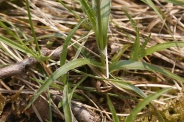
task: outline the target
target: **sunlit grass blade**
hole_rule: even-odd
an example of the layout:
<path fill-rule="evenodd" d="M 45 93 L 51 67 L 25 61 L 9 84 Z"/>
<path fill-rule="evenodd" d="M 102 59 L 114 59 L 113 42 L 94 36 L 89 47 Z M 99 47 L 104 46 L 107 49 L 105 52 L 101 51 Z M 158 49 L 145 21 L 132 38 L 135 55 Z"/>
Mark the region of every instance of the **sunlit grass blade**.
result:
<path fill-rule="evenodd" d="M 102 28 L 102 23 L 101 8 L 101 0 L 95 0 L 96 6 L 96 27 L 95 25 L 96 29 L 96 34 L 95 32 L 97 44 L 100 50 L 102 51 L 103 49 L 103 43 Z M 103 57 L 102 55 L 101 57 Z"/>
<path fill-rule="evenodd" d="M 60 90 L 64 88 L 59 85 L 54 83 L 53 82 L 50 86 L 55 89 Z M 46 81 L 34 78 L 29 78 L 32 80 L 39 83 L 44 84 L 45 82 Z M 44 75 L 44 77 L 45 77 L 45 76 Z"/>
<path fill-rule="evenodd" d="M 10 56 L 18 61 L 21 61 L 23 59 L 19 56 L 21 55 L 16 55 L 13 51 L 13 50 L 16 51 L 16 49 L 14 50 L 15 49 L 10 49 L 7 45 L 1 42 L 0 43 L 0 48 L 5 52 L 3 53 L 8 53 L 6 54 L 12 55 Z M 17 52 L 18 52 L 18 51 L 17 50 Z"/>
<path fill-rule="evenodd" d="M 151 34 L 145 39 L 145 43 L 144 41 L 140 48 L 139 57 L 138 58 L 140 59 L 144 57 L 146 52 L 146 50 L 145 52 L 147 44 L 150 40 Z"/>
<path fill-rule="evenodd" d="M 36 92 L 33 97 L 30 101 L 28 105 L 27 105 L 25 109 L 29 108 L 32 103 L 40 96 L 42 92 L 46 90 L 52 83 L 53 82 L 59 78 L 61 76 L 65 74 L 70 70 L 74 69 L 83 65 L 90 64 L 92 63 L 88 60 L 86 59 L 76 59 L 78 60 L 70 61 L 70 62 L 65 64 L 61 67 L 56 70 L 42 85 Z"/>
<path fill-rule="evenodd" d="M 74 87 L 69 94 L 69 100 L 71 101 L 73 95 L 76 89 L 88 76 L 84 76 L 77 84 L 76 83 Z"/>
<path fill-rule="evenodd" d="M 136 33 L 136 38 L 133 44 L 133 46 L 131 50 L 130 59 L 131 60 L 135 60 L 135 61 L 139 59 L 140 49 L 140 37 L 139 30 L 136 24 L 132 18 L 127 12 L 127 11 L 123 9 L 123 11 L 125 14 L 129 19 Z"/>
<path fill-rule="evenodd" d="M 162 74 L 170 78 L 174 79 L 178 81 L 184 82 L 184 78 L 181 77 L 170 72 L 171 71 L 165 70 L 165 69 L 155 65 L 144 62 L 133 61 L 127 60 L 123 60 L 119 61 L 110 65 L 110 72 L 121 69 L 139 70 L 147 70 L 153 72 L 157 72 Z"/>
<path fill-rule="evenodd" d="M 144 41 L 141 47 L 141 51 L 142 50 L 146 48 L 146 46 L 150 40 L 151 36 L 151 32 L 149 35 L 145 40 L 145 43 Z"/>
<path fill-rule="evenodd" d="M 116 86 L 124 89 L 131 90 L 138 94 L 139 95 L 143 98 L 147 97 L 148 96 L 137 87 L 129 83 L 119 82 L 114 81 L 112 82 L 111 83 Z"/>
<path fill-rule="evenodd" d="M 28 52 L 29 53 L 33 56 L 36 57 L 36 53 L 35 55 L 34 52 L 28 48 L 16 34 L 10 29 L 8 29 L 10 28 L 5 25 L 7 24 L 4 24 L 1 20 L 0 22 L 0 26 L 4 28 L 11 36 L 14 36 L 12 37 L 16 39 L 17 42 L 18 40 L 20 47 L 21 45 L 23 50 L 23 47 L 25 51 L 26 49 Z M 14 45 L 16 42 L 9 39 L 10 40 L 7 40 L 8 38 L 2 36 L 0 37 L 5 38 L 2 40 L 6 41 L 8 42 L 7 43 L 6 43 L 5 43 L 4 41 L 5 44 L 9 43 L 9 45 L 10 47 L 11 44 L 12 43 L 14 43 L 11 45 Z M 7 21 L 3 19 L 3 21 L 4 21 L 10 25 L 11 26 L 15 26 L 13 24 L 8 21 Z M 17 46 L 12 47 L 14 48 Z M 9 42 L 12 42 L 10 43 Z"/>
<path fill-rule="evenodd" d="M 68 82 L 64 85 L 63 96 L 62 102 L 63 104 L 63 109 L 65 118 L 65 122 L 74 122 L 74 118 L 73 114 L 71 110 L 71 101 L 69 99 L 69 87 Z"/>
<path fill-rule="evenodd" d="M 93 10 L 90 6 L 89 2 L 85 0 L 79 0 L 83 11 L 84 11 L 88 18 L 90 22 L 92 28 L 94 32 L 96 32 L 96 28 L 95 30 L 96 26 L 96 22 L 95 15 Z"/>
<path fill-rule="evenodd" d="M 71 39 L 75 33 L 76 31 L 84 21 L 83 19 L 79 24 L 76 25 L 74 29 L 70 32 L 65 41 L 63 45 L 63 47 L 60 59 L 60 66 L 64 65 L 66 61 L 67 50 L 69 43 L 71 40 Z"/>
<path fill-rule="evenodd" d="M 112 103 L 108 94 L 107 95 L 107 103 L 110 110 L 112 114 L 113 121 L 115 122 L 119 122 L 119 119 L 116 113 L 116 111 Z"/>
<path fill-rule="evenodd" d="M 102 45 L 101 43 L 101 48 L 99 49 L 103 50 L 104 50 L 104 49 L 107 45 L 108 38 L 107 37 L 108 33 L 107 35 L 108 31 L 109 23 L 109 19 L 111 8 L 111 0 L 102 0 L 101 5 L 100 12 L 101 10 L 101 16 L 100 14 L 101 18 L 101 21 L 102 25 L 101 26 L 102 30 L 101 28 L 102 33 L 103 34 L 98 36 L 103 36 L 103 40 L 98 40 L 101 41 Z"/>
<path fill-rule="evenodd" d="M 159 17 L 161 20 L 161 21 L 166 28 L 167 32 L 173 37 L 173 40 L 175 40 L 173 36 L 173 34 L 171 30 L 170 30 L 168 26 L 163 20 L 167 19 L 167 17 L 162 11 L 162 10 L 157 7 L 152 1 L 153 0 L 140 0 L 142 1 L 150 6 L 155 12 Z M 176 1 L 174 0 L 169 0 L 172 1 Z"/>
<path fill-rule="evenodd" d="M 71 101 L 75 90 L 87 77 L 88 76 L 84 76 L 75 86 L 71 91 L 69 88 L 69 84 L 67 81 L 66 84 L 65 83 L 63 93 L 63 97 L 62 104 L 64 113 L 65 119 L 66 122 L 73 122 L 74 120 L 75 119 L 71 110 Z M 61 107 L 61 104 L 59 104 L 58 107 Z"/>
<path fill-rule="evenodd" d="M 163 19 L 162 15 L 158 9 L 152 1 L 153 0 L 140 0 L 142 1 L 149 5 L 156 13 L 160 18 L 162 21 Z"/>
<path fill-rule="evenodd" d="M 96 26 L 95 31 L 96 29 L 95 33 L 97 45 L 100 51 L 100 57 L 102 65 L 103 66 L 105 66 L 105 57 L 104 53 L 105 55 L 104 50 L 104 46 L 103 48 L 104 42 L 103 38 L 102 33 L 103 35 L 102 28 L 102 20 L 101 11 L 102 13 L 101 8 L 101 0 L 95 0 L 96 10 L 95 8 L 96 14 L 96 24 L 95 28 Z"/>
<path fill-rule="evenodd" d="M 23 33 L 22 32 L 20 29 L 15 26 L 12 22 L 7 20 L 4 18 L 0 18 L 1 19 L 0 24 L 1 27 L 5 29 L 8 33 L 9 35 L 7 36 L 11 35 L 13 38 L 17 39 L 15 40 L 17 41 L 21 44 L 25 46 L 26 46 L 24 42 L 21 40 L 19 36 L 21 36 L 25 38 L 26 39 L 27 39 L 26 35 Z"/>
<path fill-rule="evenodd" d="M 82 19 L 83 18 L 79 18 L 81 17 L 73 10 L 69 7 L 63 2 L 60 0 L 58 0 L 68 11 L 74 15 L 76 19 L 79 19 L 76 21 L 81 21 Z M 90 29 L 89 24 L 88 26 L 87 21 L 83 24 L 85 28 Z"/>
<path fill-rule="evenodd" d="M 102 34 L 103 40 L 100 40 L 103 42 L 102 47 L 103 55 L 106 57 L 104 58 L 106 63 L 105 62 L 106 66 L 105 64 L 106 70 L 105 69 L 106 73 L 106 77 L 109 78 L 109 69 L 108 56 L 107 49 L 108 37 L 109 21 L 111 9 L 111 0 L 102 0 L 101 5 L 101 11 L 102 27 Z"/>
<path fill-rule="evenodd" d="M 53 115 L 52 117 L 53 113 L 52 115 L 52 109 L 51 96 L 49 92 L 49 89 L 47 95 L 48 93 L 47 97 L 48 95 L 49 108 L 49 122 L 53 122 L 52 121 Z"/>
<path fill-rule="evenodd" d="M 60 66 L 63 66 L 64 65 L 66 61 L 67 51 L 68 46 L 71 40 L 71 39 L 77 30 L 83 22 L 85 20 L 82 21 L 78 24 L 76 25 L 74 29 L 72 29 L 72 30 L 67 37 L 63 45 L 63 47 L 60 58 Z M 65 84 L 63 85 L 68 84 L 67 81 L 67 75 L 65 74 L 61 77 L 61 81 Z M 70 116 L 70 113 L 63 113 L 65 114 L 69 114 Z M 62 98 L 65 99 L 69 99 L 67 98 Z M 70 111 L 65 111 L 68 112 Z M 67 86 L 66 88 L 68 88 Z"/>
<path fill-rule="evenodd" d="M 20 40 L 13 31 L 11 31 L 1 20 L 0 22 L 0 26 L 3 28 L 12 36 L 18 41 L 20 41 Z M 6 21 L 7 23 L 11 25 L 9 21 Z M 4 21 L 5 21 L 5 20 L 4 19 Z"/>
<path fill-rule="evenodd" d="M 172 88 L 166 88 L 168 89 L 163 89 L 155 93 L 150 95 L 147 97 L 134 108 L 128 117 L 127 117 L 125 122 L 133 122 L 135 119 L 138 113 L 139 112 L 148 104 L 153 100 L 157 98 L 163 94 L 171 89 Z"/>
<path fill-rule="evenodd" d="M 34 29 L 32 20 L 31 15 L 30 9 L 29 2 L 30 1 L 26 0 L 26 5 L 29 19 L 29 22 L 33 36 L 35 44 L 36 44 L 36 51 L 38 51 L 38 54 L 41 55 L 40 47 L 39 46 L 38 41 L 36 37 L 36 35 Z"/>
<path fill-rule="evenodd" d="M 22 52 L 33 56 L 36 57 L 38 56 L 33 52 L 33 51 L 26 47 L 23 46 L 25 45 L 22 45 L 16 42 L 5 37 L 0 35 L 0 42 L 2 42 L 9 46 Z"/>
<path fill-rule="evenodd" d="M 91 6 L 93 6 L 93 10 L 95 8 L 96 21 L 95 32 L 96 40 L 98 47 L 100 51 L 100 57 L 102 65 L 102 66 L 106 67 L 106 76 L 109 77 L 108 65 L 107 56 L 107 34 L 109 22 L 110 9 L 111 5 L 111 1 L 109 0 L 95 0 L 91 3 L 95 4 Z M 102 70 L 102 71 L 105 75 L 105 71 Z"/>
<path fill-rule="evenodd" d="M 60 0 L 56 0 L 58 1 L 71 13 L 78 19 L 81 19 L 79 15 L 74 12 L 71 8 L 66 5 L 65 4 L 65 3 Z"/>
<path fill-rule="evenodd" d="M 129 45 L 125 45 L 112 57 L 111 62 L 115 62 L 119 61 L 122 56 L 122 54 L 131 46 Z"/>
<path fill-rule="evenodd" d="M 61 79 L 64 84 L 63 95 L 63 101 L 62 99 L 63 104 L 63 108 L 65 119 L 66 122 L 71 122 L 75 121 L 72 119 L 74 119 L 73 114 L 71 110 L 71 101 L 70 101 L 68 96 L 69 92 L 68 94 L 69 89 L 68 89 L 69 87 L 68 86 L 67 77 L 65 73 L 62 77 L 62 79 Z M 63 66 L 64 65 L 66 61 L 67 51 L 68 46 L 71 40 L 71 39 L 75 33 L 76 31 L 80 26 L 83 22 L 85 20 L 81 21 L 79 24 L 78 23 L 75 27 L 69 34 L 66 39 L 63 45 L 62 54 L 61 52 L 60 61 L 60 66 Z"/>
<path fill-rule="evenodd" d="M 157 52 L 163 50 L 167 48 L 174 47 L 184 47 L 184 42 L 168 42 L 164 43 L 158 44 L 149 48 L 145 50 L 145 55 L 143 56 L 149 55 L 155 52 Z"/>
<path fill-rule="evenodd" d="M 147 96 L 143 91 L 134 85 L 131 84 L 126 82 L 127 83 L 120 81 L 113 81 L 111 82 L 114 86 L 119 87 L 123 89 L 129 90 L 133 91 L 139 95 L 143 98 L 146 98 Z M 159 111 L 156 110 L 155 106 L 151 104 L 153 108 L 154 108 L 157 115 L 158 115 L 158 119 L 161 120 L 163 120 L 161 115 L 160 115 Z"/>
<path fill-rule="evenodd" d="M 81 4 L 83 10 L 86 14 L 89 19 L 91 25 L 94 32 L 95 32 L 96 40 L 97 44 L 101 54 L 101 62 L 104 67 L 105 65 L 105 51 L 107 44 L 107 40 L 108 40 L 107 36 L 109 21 L 110 10 L 111 4 L 111 0 L 92 0 L 92 6 L 90 6 L 89 2 L 86 0 L 80 0 L 80 4 Z"/>

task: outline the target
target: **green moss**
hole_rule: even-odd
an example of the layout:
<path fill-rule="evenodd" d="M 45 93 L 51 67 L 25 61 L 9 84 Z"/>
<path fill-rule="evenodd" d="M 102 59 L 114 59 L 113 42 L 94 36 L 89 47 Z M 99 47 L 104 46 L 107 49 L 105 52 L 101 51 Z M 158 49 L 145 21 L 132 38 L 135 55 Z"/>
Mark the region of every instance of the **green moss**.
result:
<path fill-rule="evenodd" d="M 163 118 L 164 118 L 165 122 L 183 122 L 184 118 L 184 94 L 182 93 L 180 94 L 174 99 L 168 101 L 165 105 L 157 106 L 158 111 L 159 111 Z M 150 111 L 138 116 L 137 117 L 135 121 L 136 122 L 157 122 L 158 120 L 158 118 L 155 112 L 153 111 L 155 110 L 150 109 Z M 121 118 L 121 120 L 124 120 L 124 118 Z"/>
<path fill-rule="evenodd" d="M 165 121 L 170 122 L 183 122 L 184 118 L 184 98 L 183 94 L 184 93 L 180 94 L 179 95 L 176 99 L 169 101 L 166 105 L 162 106 L 159 110 L 160 111 L 162 115 L 165 120 Z"/>

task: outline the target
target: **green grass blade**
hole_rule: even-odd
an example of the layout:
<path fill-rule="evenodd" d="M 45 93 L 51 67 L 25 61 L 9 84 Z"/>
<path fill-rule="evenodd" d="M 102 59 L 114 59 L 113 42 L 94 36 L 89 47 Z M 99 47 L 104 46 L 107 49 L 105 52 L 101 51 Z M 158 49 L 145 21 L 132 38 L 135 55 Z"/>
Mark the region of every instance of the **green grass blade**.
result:
<path fill-rule="evenodd" d="M 102 65 L 103 66 L 105 66 L 105 56 L 103 52 L 104 52 L 104 46 L 103 48 L 104 42 L 104 40 L 102 34 L 103 34 L 102 29 L 102 25 L 103 27 L 102 22 L 102 18 L 101 11 L 102 13 L 101 8 L 101 0 L 95 0 L 96 10 L 96 34 L 95 32 L 96 40 L 97 44 L 100 51 L 100 57 Z M 104 71 L 101 72 L 106 73 Z"/>
<path fill-rule="evenodd" d="M 60 66 L 63 66 L 64 65 L 66 61 L 67 51 L 68 46 L 71 40 L 71 39 L 75 33 L 76 31 L 80 26 L 83 22 L 85 20 L 83 20 L 78 24 L 74 27 L 74 28 L 69 34 L 66 39 L 63 45 L 63 47 L 60 58 Z M 64 74 L 61 79 L 63 80 L 61 81 L 65 84 L 63 85 L 67 84 L 67 76 L 68 75 Z M 69 113 L 64 113 L 67 114 L 71 114 Z M 68 98 L 64 98 L 62 99 L 66 99 Z M 66 89 L 69 87 L 64 88 Z M 70 111 L 65 111 L 68 112 Z"/>
<path fill-rule="evenodd" d="M 119 82 L 114 81 L 112 82 L 111 83 L 118 87 L 120 87 L 124 89 L 131 90 L 138 94 L 139 95 L 144 98 L 148 96 L 137 87 L 129 83 Z"/>
<path fill-rule="evenodd" d="M 76 89 L 88 76 L 84 76 L 77 84 L 75 84 L 74 88 L 73 88 L 69 94 L 70 94 L 70 98 L 69 96 L 71 102 L 71 100 L 73 95 Z"/>
<path fill-rule="evenodd" d="M 135 119 L 138 113 L 139 112 L 148 104 L 153 100 L 157 98 L 166 92 L 170 90 L 170 88 L 166 88 L 168 89 L 163 89 L 155 93 L 150 95 L 137 105 L 132 111 L 128 117 L 127 117 L 125 122 L 133 122 Z"/>
<path fill-rule="evenodd" d="M 63 104 L 63 109 L 65 118 L 65 122 L 74 122 L 74 119 L 73 114 L 71 110 L 71 101 L 69 99 L 69 87 L 68 82 L 64 85 L 63 96 L 63 100 L 62 98 Z"/>
<path fill-rule="evenodd" d="M 71 91 L 70 93 L 69 90 L 69 83 L 67 82 L 64 87 L 63 94 L 63 100 L 62 104 L 64 113 L 65 119 L 66 122 L 73 122 L 74 120 L 73 114 L 71 110 L 71 103 L 72 97 L 76 88 L 88 77 L 86 76 L 84 76 L 74 87 Z M 61 104 L 59 104 L 58 107 L 61 107 Z"/>
<path fill-rule="evenodd" d="M 23 49 L 24 47 L 24 50 L 27 50 L 29 54 L 30 54 L 35 57 L 36 57 L 36 53 L 35 55 L 34 52 L 28 48 L 16 34 L 12 31 L 1 21 L 0 22 L 0 26 L 2 27 L 12 36 L 21 44 L 18 44 L 22 46 Z M 3 20 L 11 26 L 15 26 L 13 24 L 8 21 L 5 20 Z M 5 41 L 6 39 L 7 43 L 6 43 L 8 46 L 7 42 L 8 43 L 11 44 L 12 43 L 9 43 L 10 42 L 10 38 L 8 42 L 7 39 L 7 38 L 4 37 L 3 41 L 4 40 Z M 15 41 L 12 41 L 13 44 L 15 44 Z M 14 48 L 17 46 L 12 47 Z M 1 37 L 3 37 L 2 35 Z"/>
<path fill-rule="evenodd" d="M 140 48 L 139 57 L 138 58 L 140 59 L 144 57 L 146 53 L 146 49 L 145 49 L 147 44 L 150 40 L 151 34 L 145 39 L 145 43 L 144 41 Z"/>
<path fill-rule="evenodd" d="M 101 24 L 102 28 L 101 26 L 102 30 L 100 31 L 102 31 L 102 35 L 98 35 L 101 36 L 103 37 L 103 40 L 100 41 L 102 41 L 101 48 L 99 49 L 104 50 L 105 46 L 106 47 L 108 39 L 107 36 L 109 24 L 109 19 L 111 8 L 111 0 L 102 0 L 101 5 L 101 9 L 100 7 L 101 13 L 100 17 L 101 15 L 102 26 Z"/>
<path fill-rule="evenodd" d="M 158 44 L 149 48 L 145 50 L 145 55 L 143 56 L 149 55 L 155 52 L 157 52 L 163 50 L 167 48 L 174 47 L 184 47 L 184 42 L 168 42 L 164 43 Z"/>
<path fill-rule="evenodd" d="M 90 7 L 89 3 L 85 0 L 80 0 L 80 3 L 84 12 L 85 12 L 88 17 L 92 27 L 95 33 L 98 46 L 99 46 L 100 50 L 104 50 L 104 49 L 107 44 L 107 35 L 109 20 L 110 10 L 111 0 L 103 0 L 101 3 L 101 0 L 93 0 L 92 3 L 93 3 L 92 5 L 93 7 Z M 93 10 L 95 7 L 96 12 L 96 16 L 95 17 L 95 12 Z"/>
<path fill-rule="evenodd" d="M 145 50 L 146 46 L 150 40 L 151 36 L 151 32 L 147 38 L 146 38 L 144 43 L 142 44 L 141 49 L 141 50 Z"/>
<path fill-rule="evenodd" d="M 107 95 L 107 103 L 110 110 L 112 114 L 113 122 L 119 122 L 119 119 L 116 113 L 116 111 L 112 103 L 108 94 Z"/>
<path fill-rule="evenodd" d="M 125 14 L 129 19 L 133 27 L 136 32 L 136 37 L 135 41 L 131 50 L 130 59 L 131 60 L 135 60 L 135 61 L 139 59 L 140 49 L 140 37 L 139 30 L 136 24 L 132 18 L 127 12 L 127 11 L 123 9 L 123 11 Z"/>
<path fill-rule="evenodd" d="M 63 47 L 60 59 L 60 66 L 64 65 L 66 60 L 67 53 L 67 49 L 70 41 L 71 41 L 71 39 L 75 33 L 76 31 L 84 21 L 83 19 L 79 24 L 76 25 L 74 29 L 70 32 L 65 41 L 63 45 Z"/>
<path fill-rule="evenodd" d="M 70 8 L 66 5 L 65 4 L 65 3 L 60 0 L 56 0 L 58 1 L 71 13 L 78 19 L 81 19 L 79 15 L 77 14 Z"/>
<path fill-rule="evenodd" d="M 156 13 L 160 18 L 162 21 L 163 19 L 162 15 L 158 9 L 152 1 L 153 0 L 140 0 L 142 1 L 150 6 Z"/>
<path fill-rule="evenodd" d="M 47 97 L 48 95 L 49 108 L 49 122 L 52 122 L 53 115 L 52 117 L 53 113 L 52 115 L 52 109 L 51 96 L 49 91 L 48 89 Z"/>
<path fill-rule="evenodd" d="M 125 45 L 112 57 L 111 62 L 114 62 L 112 63 L 119 61 L 123 54 L 130 46 L 128 43 L 127 45 Z"/>
<path fill-rule="evenodd" d="M 26 5 L 29 19 L 29 22 L 33 36 L 35 44 L 36 44 L 36 50 L 37 50 L 39 55 L 41 55 L 41 53 L 38 42 L 36 36 L 33 25 L 31 15 L 30 9 L 29 2 L 30 1 L 26 0 Z"/>
<path fill-rule="evenodd" d="M 13 31 L 11 31 L 1 20 L 0 22 L 0 26 L 3 28 L 12 36 L 18 41 L 20 41 L 20 40 Z M 13 25 L 11 24 L 7 21 L 6 21 L 9 25 Z M 4 19 L 4 21 L 5 21 L 5 20 Z"/>
<path fill-rule="evenodd" d="M 103 42 L 102 29 L 102 23 L 101 8 L 101 0 L 95 0 L 96 6 L 96 34 L 95 32 L 97 44 L 100 50 L 102 51 L 103 49 L 103 44 L 104 46 Z"/>
<path fill-rule="evenodd" d="M 165 69 L 158 66 L 154 65 L 144 62 L 133 61 L 127 60 L 122 60 L 120 61 L 119 61 L 110 65 L 110 72 L 121 69 L 125 69 L 138 70 L 147 70 L 153 72 L 157 72 L 162 74 L 170 78 L 174 79 L 178 81 L 184 82 L 184 78 L 182 78 L 179 76 L 174 74 L 167 70 L 165 70 Z"/>
<path fill-rule="evenodd" d="M 96 28 L 95 30 L 96 26 L 96 22 L 95 15 L 93 10 L 90 6 L 89 2 L 85 0 L 79 0 L 80 3 L 83 11 L 84 11 L 88 18 L 90 22 L 94 32 L 96 32 Z"/>
<path fill-rule="evenodd" d="M 18 43 L 16 43 L 16 42 L 9 39 L 5 37 L 0 35 L 0 42 L 2 42 L 11 47 L 18 50 L 27 54 L 29 54 L 35 57 L 37 56 L 33 51 L 26 47 L 25 47 L 22 45 Z"/>
<path fill-rule="evenodd" d="M 25 109 L 29 108 L 32 103 L 40 96 L 42 92 L 46 90 L 52 83 L 53 82 L 59 78 L 61 76 L 65 74 L 70 70 L 74 69 L 83 65 L 90 64 L 92 63 L 88 60 L 86 59 L 76 59 L 78 60 L 70 61 L 70 62 L 65 64 L 61 67 L 56 70 L 42 85 L 37 91 L 34 95 L 32 99 L 31 99 L 29 103 L 26 107 Z"/>

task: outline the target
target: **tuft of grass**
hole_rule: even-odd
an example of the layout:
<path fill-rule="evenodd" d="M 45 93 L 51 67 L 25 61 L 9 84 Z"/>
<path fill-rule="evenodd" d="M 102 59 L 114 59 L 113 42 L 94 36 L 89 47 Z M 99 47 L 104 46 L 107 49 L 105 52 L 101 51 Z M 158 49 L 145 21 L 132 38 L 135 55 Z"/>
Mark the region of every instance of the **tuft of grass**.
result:
<path fill-rule="evenodd" d="M 80 12 L 79 16 L 71 7 L 66 5 L 67 1 L 58 0 L 59 2 L 54 1 L 54 5 L 59 3 L 66 9 L 65 13 L 69 12 L 72 17 L 68 19 L 76 20 L 75 27 L 73 23 L 71 24 L 65 23 L 62 25 L 67 25 L 67 29 L 71 32 L 62 32 L 64 29 L 54 26 L 56 23 L 50 20 L 50 24 L 52 24 L 59 34 L 44 35 L 37 38 L 33 23 L 33 19 L 28 0 L 26 0 L 26 4 L 30 26 L 33 38 L 28 41 L 30 42 L 25 42 L 14 32 L 7 26 L 13 27 L 13 25 L 7 21 L 0 21 L 0 26 L 13 38 L 8 38 L 4 36 L 0 35 L 0 41 L 5 44 L 24 53 L 26 55 L 35 57 L 40 63 L 42 65 L 35 68 L 31 80 L 35 81 L 41 85 L 31 99 L 24 111 L 31 106 L 36 99 L 45 91 L 47 91 L 50 87 L 62 91 L 63 95 L 62 99 L 58 106 L 63 108 L 64 117 L 66 122 L 71 122 L 76 120 L 71 109 L 71 103 L 75 95 L 78 101 L 82 100 L 87 103 L 83 97 L 75 94 L 76 89 L 89 92 L 94 92 L 94 99 L 95 95 L 103 97 L 107 100 L 107 107 L 109 108 L 113 121 L 120 122 L 119 117 L 122 113 L 128 111 L 120 111 L 113 104 L 113 99 L 109 96 L 113 96 L 119 98 L 126 94 L 134 103 L 134 109 L 128 108 L 129 110 L 127 114 L 131 114 L 126 118 L 126 122 L 131 122 L 135 120 L 138 113 L 141 112 L 144 107 L 149 104 L 154 108 L 158 116 L 158 120 L 163 120 L 162 116 L 159 115 L 159 110 L 157 111 L 152 101 L 158 98 L 171 89 L 165 89 L 159 90 L 142 88 L 135 85 L 143 80 L 132 82 L 130 77 L 140 77 L 146 80 L 147 83 L 153 82 L 146 79 L 152 78 L 150 74 L 157 73 L 177 81 L 181 84 L 175 83 L 177 85 L 183 86 L 184 79 L 180 76 L 160 66 L 145 62 L 144 57 L 152 54 L 172 47 L 184 47 L 184 42 L 171 41 L 153 45 L 151 44 L 152 38 L 154 33 L 145 34 L 149 36 L 146 37 L 142 43 L 142 35 L 145 35 L 139 29 L 138 24 L 136 24 L 135 19 L 128 10 L 124 9 L 119 11 L 121 16 L 126 15 L 126 21 L 120 20 L 123 24 L 117 28 L 110 24 L 112 18 L 110 18 L 111 10 L 111 3 L 114 1 L 108 0 L 92 0 L 91 2 L 88 0 L 79 0 L 78 2 L 81 8 L 77 8 L 76 11 Z M 50 59 L 49 57 L 45 57 L 41 55 L 40 47 L 58 48 L 54 46 L 62 43 L 62 51 L 58 62 Z M 163 12 L 150 0 L 141 0 L 150 6 L 154 10 L 161 20 L 165 19 Z M 110 54 L 110 53 L 107 47 L 109 47 L 108 42 L 111 41 L 111 43 L 116 40 L 121 45 L 119 51 L 114 51 L 116 55 Z M 102 115 L 109 117 L 107 112 L 100 111 L 100 108 L 104 109 L 103 106 L 98 107 L 98 104 L 103 103 L 97 99 L 96 101 L 90 100 Z M 48 37 L 52 43 L 46 46 L 38 44 L 38 39 L 45 41 Z M 50 117 L 50 121 L 52 121 L 51 93 L 48 93 Z M 117 32 L 118 33 L 113 35 L 121 35 L 120 37 L 114 38 L 107 33 L 112 27 L 113 33 Z M 131 22 L 132 30 L 123 25 L 127 21 Z M 94 42 L 98 49 L 94 52 L 89 49 L 93 47 L 92 42 Z M 183 4 L 183 1 L 168 0 L 167 1 L 178 4 Z M 74 53 L 74 57 L 70 56 L 71 60 L 66 60 L 70 53 Z M 73 47 L 75 51 L 69 52 L 68 47 Z M 124 39 L 127 39 L 126 43 L 122 42 L 122 35 Z M 80 80 L 77 79 L 76 73 L 80 75 Z M 54 84 L 57 80 L 62 81 L 58 84 Z M 56 39 L 58 41 L 53 42 L 52 38 Z M 71 76 L 70 71 L 76 75 Z M 65 33 L 69 34 L 64 39 Z M 129 93 L 133 96 L 129 96 L 125 93 Z M 74 84 L 73 79 L 78 81 Z M 133 101 L 136 100 L 142 100 L 141 102 Z M 146 75 L 141 74 L 143 70 Z M 120 28 L 122 30 L 113 31 Z M 169 82 L 165 81 L 163 82 L 166 83 L 170 84 Z M 75 69 L 81 66 L 81 69 Z M 85 80 L 87 83 L 82 84 Z M 133 43 L 128 40 L 133 40 Z M 116 10 L 116 7 L 112 8 Z M 70 80 L 72 76 L 74 78 Z M 148 95 L 150 91 L 152 93 Z M 124 101 L 128 101 L 126 98 Z M 47 20 L 49 20 L 47 16 Z"/>
<path fill-rule="evenodd" d="M 61 67 L 59 68 L 53 73 L 49 77 L 42 85 L 37 91 L 34 95 L 32 99 L 30 101 L 25 109 L 25 110 L 30 107 L 33 102 L 41 95 L 41 93 L 45 91 L 52 83 L 53 82 L 63 75 L 67 73 L 68 71 L 76 68 L 77 67 L 84 66 L 82 65 L 90 64 L 90 61 L 86 59 L 77 59 L 73 61 L 71 61 L 65 64 Z"/>
<path fill-rule="evenodd" d="M 63 101 L 62 99 L 63 105 L 63 109 L 65 117 L 65 121 L 68 122 L 72 122 L 74 121 L 74 117 L 72 112 L 71 109 L 71 101 L 68 94 L 69 94 L 69 84 L 67 79 L 67 75 L 65 74 L 60 76 L 61 77 L 61 81 L 62 81 L 64 85 L 63 94 Z M 62 54 L 61 52 L 60 61 L 60 66 L 62 67 L 65 63 L 66 62 L 67 50 L 69 43 L 70 42 L 72 37 L 75 33 L 76 31 L 80 26 L 83 22 L 82 20 L 70 33 L 67 37 L 63 45 Z"/>
<path fill-rule="evenodd" d="M 90 22 L 92 28 L 95 34 L 97 44 L 100 52 L 101 62 L 104 67 L 105 65 L 105 52 L 108 40 L 107 36 L 108 34 L 109 18 L 110 14 L 111 0 L 93 0 L 92 5 L 91 7 L 89 3 L 89 2 L 85 0 L 80 0 L 80 4 L 81 4 L 83 10 L 87 16 Z M 106 63 L 108 63 L 107 61 Z M 106 70 L 108 70 L 107 68 Z"/>

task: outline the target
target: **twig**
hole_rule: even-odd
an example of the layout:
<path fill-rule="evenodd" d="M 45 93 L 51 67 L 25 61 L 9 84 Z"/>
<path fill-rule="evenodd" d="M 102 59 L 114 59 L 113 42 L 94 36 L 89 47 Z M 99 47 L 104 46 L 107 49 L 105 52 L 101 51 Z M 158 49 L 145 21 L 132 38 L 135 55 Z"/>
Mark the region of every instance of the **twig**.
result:
<path fill-rule="evenodd" d="M 0 79 L 11 76 L 21 74 L 21 73 L 26 71 L 26 69 L 27 69 L 31 66 L 35 65 L 35 64 L 39 62 L 33 57 L 29 57 L 15 64 L 10 65 L 6 67 L 0 69 Z M 53 50 L 51 50 L 44 48 L 41 50 L 42 54 L 42 55 L 47 56 L 48 56 L 53 59 L 55 59 L 59 58 L 60 55 L 62 50 L 62 47 L 58 47 L 57 49 Z"/>

